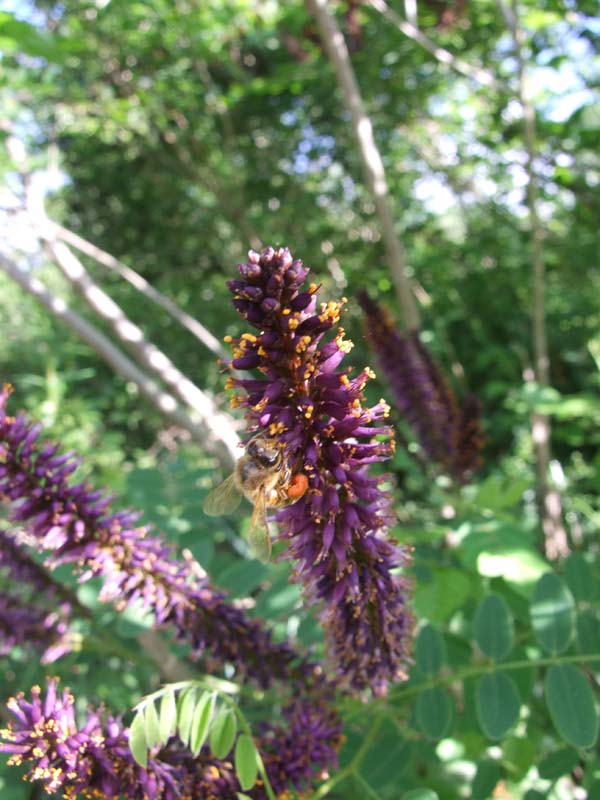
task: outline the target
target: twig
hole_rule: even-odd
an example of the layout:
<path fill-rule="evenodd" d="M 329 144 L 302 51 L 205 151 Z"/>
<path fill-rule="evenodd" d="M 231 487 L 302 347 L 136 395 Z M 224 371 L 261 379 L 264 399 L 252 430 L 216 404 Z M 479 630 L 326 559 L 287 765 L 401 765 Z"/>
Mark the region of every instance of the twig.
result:
<path fill-rule="evenodd" d="M 432 55 L 441 63 L 458 73 L 475 80 L 482 85 L 505 93 L 510 91 L 508 86 L 495 78 L 492 74 L 480 66 L 470 64 L 455 56 L 447 50 L 437 45 L 427 38 L 418 27 L 403 19 L 392 9 L 386 4 L 385 0 L 365 0 L 364 4 L 372 8 L 380 13 L 393 24 L 406 36 L 417 43 L 424 49 Z"/>
<path fill-rule="evenodd" d="M 414 298 L 408 271 L 407 257 L 402 243 L 396 233 L 386 177 L 382 159 L 374 139 L 371 121 L 365 111 L 345 40 L 327 7 L 327 0 L 307 0 L 308 9 L 316 18 L 323 44 L 336 73 L 346 106 L 351 116 L 354 133 L 357 140 L 365 171 L 368 188 L 372 194 L 381 226 L 391 274 L 401 306 L 404 324 L 408 329 L 417 330 L 420 325 L 419 313 Z"/>
<path fill-rule="evenodd" d="M 181 309 L 177 304 L 157 290 L 140 274 L 110 254 L 60 224 L 48 219 L 47 223 L 51 231 L 55 236 L 101 264 L 115 271 L 151 301 L 161 307 L 172 317 L 195 336 L 207 348 L 220 357 L 227 357 L 226 351 L 216 337 L 199 321 Z"/>
<path fill-rule="evenodd" d="M 523 136 L 526 154 L 527 192 L 527 204 L 530 226 L 530 242 L 532 277 L 532 332 L 535 380 L 541 386 L 550 386 L 550 371 L 545 318 L 545 268 L 543 248 L 544 233 L 539 214 L 539 186 L 535 168 L 537 154 L 535 120 L 535 109 L 530 91 L 524 52 L 525 36 L 519 22 L 518 7 L 515 0 L 511 9 L 503 0 L 497 1 L 512 36 L 517 66 L 519 87 L 518 96 L 523 112 Z M 544 547 L 546 556 L 551 560 L 566 556 L 569 552 L 569 546 L 562 518 L 562 506 L 560 494 L 549 480 L 551 423 L 548 416 L 535 412 L 532 415 L 532 434 L 536 457 L 538 501 L 544 534 Z"/>
<path fill-rule="evenodd" d="M 76 287 L 90 307 L 109 324 L 112 330 L 122 343 L 146 369 L 160 379 L 185 403 L 201 418 L 204 427 L 210 431 L 213 437 L 219 438 L 229 452 L 231 463 L 235 461 L 239 439 L 229 417 L 218 410 L 213 400 L 183 374 L 164 353 L 145 337 L 141 329 L 126 316 L 122 308 L 109 297 L 92 279 L 81 262 L 63 242 L 53 241 L 46 236 L 48 252 L 72 285 Z"/>
<path fill-rule="evenodd" d="M 12 260 L 0 253 L 0 267 L 25 290 L 49 310 L 51 314 L 65 323 L 123 378 L 136 384 L 142 394 L 167 418 L 175 424 L 189 431 L 193 438 L 219 459 L 225 468 L 230 469 L 233 461 L 231 449 L 227 447 L 221 437 L 217 438 L 203 419 L 197 422 L 178 406 L 177 400 L 172 395 L 165 391 L 149 376 L 119 350 L 103 333 L 72 310 L 65 301 L 50 293 L 40 281 L 24 271 Z"/>

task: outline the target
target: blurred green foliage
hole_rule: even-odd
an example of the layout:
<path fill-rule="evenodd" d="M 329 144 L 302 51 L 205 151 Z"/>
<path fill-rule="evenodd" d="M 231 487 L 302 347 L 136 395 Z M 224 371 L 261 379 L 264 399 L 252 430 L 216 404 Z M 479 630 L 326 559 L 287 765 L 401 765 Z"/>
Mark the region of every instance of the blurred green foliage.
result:
<path fill-rule="evenodd" d="M 600 116 L 598 112 L 595 3 L 522 3 L 538 112 L 537 129 L 547 272 L 546 301 L 552 389 L 523 379 L 531 363 L 529 234 L 523 211 L 523 144 L 514 94 L 479 87 L 440 64 L 366 5 L 358 8 L 358 27 L 352 34 L 345 1 L 335 7 L 350 42 L 353 63 L 386 165 L 399 230 L 422 298 L 423 338 L 461 392 L 473 391 L 484 403 L 485 465 L 477 481 L 457 492 L 444 477 L 422 467 L 414 441 L 399 449 L 392 463 L 399 518 L 395 538 L 414 547 L 414 608 L 419 624 L 409 682 L 367 705 L 347 698 L 341 703 L 346 735 L 339 772 L 326 780 L 317 797 L 425 800 L 600 797 L 600 761 L 597 751 L 597 688 L 600 677 L 600 608 L 598 547 L 600 464 L 600 332 L 598 252 Z M 124 261 L 220 337 L 241 330 L 224 284 L 250 245 L 285 244 L 311 268 L 324 297 L 350 297 L 345 325 L 356 346 L 350 358 L 358 368 L 370 362 L 353 294 L 363 286 L 397 310 L 372 200 L 364 187 L 358 152 L 315 27 L 301 3 L 258 1 L 38 2 L 0 13 L 4 115 L 18 127 L 39 169 L 55 156 L 67 180 L 46 201 L 52 217 Z M 110 487 L 180 548 L 189 548 L 217 585 L 250 602 L 283 635 L 322 654 L 321 629 L 288 580 L 289 565 L 251 562 L 242 534 L 248 512 L 216 522 L 203 516 L 200 505 L 219 468 L 207 455 L 165 428 L 160 416 L 81 342 L 0 272 L 0 359 L 3 377 L 17 387 L 17 400 L 59 441 L 83 454 L 82 474 Z M 81 648 L 55 665 L 82 703 L 102 701 L 121 713 L 158 685 L 157 670 L 140 656 L 136 635 L 152 622 L 130 610 L 125 616 L 97 603 L 94 584 L 77 590 L 94 617 L 81 623 Z M 474 1 L 448 25 L 438 11 L 453 4 L 420 3 L 418 21 L 431 40 L 515 86 L 515 68 L 506 31 L 495 4 Z M 86 259 L 90 272 L 191 379 L 224 401 L 223 378 L 213 356 L 116 276 Z M 533 409 L 552 416 L 554 472 L 575 552 L 562 564 L 548 564 L 540 553 L 530 422 Z M 3 694 L 29 687 L 44 675 L 40 666 L 18 650 L 2 660 Z M 13 768 L 0 774 L 2 800 L 31 797 Z M 79 303 L 51 266 L 39 273 L 58 294 Z M 9 187 L 15 183 L 14 165 L 3 159 L 0 168 Z M 383 382 L 368 388 L 374 398 L 388 393 Z"/>

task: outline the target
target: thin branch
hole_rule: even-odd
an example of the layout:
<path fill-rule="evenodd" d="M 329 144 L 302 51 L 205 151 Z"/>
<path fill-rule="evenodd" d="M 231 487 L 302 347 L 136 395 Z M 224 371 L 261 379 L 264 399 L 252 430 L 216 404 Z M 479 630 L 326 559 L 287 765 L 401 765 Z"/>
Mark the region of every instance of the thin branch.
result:
<path fill-rule="evenodd" d="M 405 20 L 386 4 L 385 0 L 365 0 L 364 4 L 371 7 L 380 13 L 393 24 L 406 36 L 417 43 L 424 49 L 432 55 L 441 63 L 458 73 L 475 80 L 482 85 L 503 92 L 511 91 L 508 86 L 496 78 L 489 72 L 481 66 L 470 64 L 455 56 L 447 50 L 437 45 L 427 38 L 418 27 Z"/>
<path fill-rule="evenodd" d="M 218 410 L 213 400 L 183 374 L 164 353 L 145 337 L 143 331 L 128 318 L 121 307 L 116 303 L 93 281 L 81 262 L 63 242 L 47 241 L 47 248 L 53 259 L 73 286 L 78 290 L 91 308 L 108 323 L 125 348 L 148 370 L 163 381 L 178 397 L 199 415 L 205 426 L 221 439 L 228 450 L 232 460 L 235 460 L 239 438 L 231 422 L 230 418 Z"/>
<path fill-rule="evenodd" d="M 101 264 L 115 271 L 124 279 L 151 301 L 162 308 L 173 318 L 189 331 L 207 348 L 220 357 L 227 357 L 227 353 L 219 341 L 203 324 L 180 308 L 177 304 L 157 290 L 140 274 L 113 256 L 70 230 L 48 218 L 47 223 L 52 232 L 55 236 Z"/>
<path fill-rule="evenodd" d="M 217 425 L 218 420 L 213 419 L 210 427 L 207 420 L 195 421 L 179 407 L 175 397 L 162 389 L 159 385 L 116 347 L 103 333 L 72 310 L 65 301 L 51 294 L 41 282 L 24 271 L 10 259 L 0 253 L 0 267 L 26 291 L 46 307 L 49 312 L 67 325 L 124 379 L 135 383 L 142 394 L 171 422 L 189 431 L 193 439 L 218 458 L 226 469 L 230 469 L 235 458 L 230 444 L 224 442 Z M 230 420 L 226 425 L 231 426 Z"/>
<path fill-rule="evenodd" d="M 382 159 L 374 139 L 372 124 L 364 109 L 362 100 L 344 37 L 327 7 L 327 0 L 307 0 L 308 9 L 316 18 L 323 44 L 336 73 L 346 106 L 351 115 L 352 125 L 362 158 L 368 187 L 372 194 L 380 222 L 391 274 L 403 314 L 405 326 L 409 329 L 418 329 L 420 325 L 419 313 L 413 295 L 405 250 L 395 231 L 390 197 Z"/>
<path fill-rule="evenodd" d="M 512 36 L 518 75 L 518 96 L 523 112 L 523 138 L 526 152 L 527 194 L 527 205 L 530 227 L 530 244 L 532 275 L 532 303 L 531 314 L 535 381 L 542 386 L 549 386 L 550 374 L 545 315 L 545 267 L 543 247 L 544 232 L 539 213 L 539 185 L 535 166 L 537 158 L 535 111 L 528 80 L 525 53 L 525 33 L 519 22 L 518 5 L 514 1 L 511 9 L 503 0 L 498 0 L 499 6 Z M 562 518 L 562 505 L 559 491 L 550 483 L 549 472 L 551 453 L 551 424 L 548 416 L 535 412 L 532 415 L 532 434 L 536 456 L 538 502 L 545 538 L 544 543 L 546 556 L 552 560 L 569 554 L 569 546 Z"/>

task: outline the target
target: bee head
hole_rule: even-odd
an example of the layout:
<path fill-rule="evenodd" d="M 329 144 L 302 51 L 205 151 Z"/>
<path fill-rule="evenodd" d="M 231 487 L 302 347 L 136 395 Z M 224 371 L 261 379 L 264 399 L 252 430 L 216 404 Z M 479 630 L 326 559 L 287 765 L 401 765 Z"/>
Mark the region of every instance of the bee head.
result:
<path fill-rule="evenodd" d="M 274 467 L 281 459 L 281 451 L 273 444 L 266 439 L 256 437 L 247 444 L 246 453 L 265 467 Z"/>

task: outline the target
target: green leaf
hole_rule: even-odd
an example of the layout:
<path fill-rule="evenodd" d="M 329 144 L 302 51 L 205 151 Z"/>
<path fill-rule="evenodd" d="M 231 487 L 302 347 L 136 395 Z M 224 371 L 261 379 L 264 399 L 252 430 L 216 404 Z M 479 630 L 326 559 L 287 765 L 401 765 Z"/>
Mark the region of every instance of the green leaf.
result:
<path fill-rule="evenodd" d="M 419 616 L 438 624 L 442 622 L 464 603 L 471 591 L 471 584 L 469 579 L 464 573 L 457 569 L 434 569 L 430 582 L 422 582 L 415 591 L 414 604 Z"/>
<path fill-rule="evenodd" d="M 503 766 L 509 774 L 512 781 L 519 782 L 524 778 L 534 764 L 537 764 L 539 760 L 539 753 L 537 748 L 530 738 L 519 736 L 510 735 L 503 740 L 502 745 L 503 754 L 502 759 Z"/>
<path fill-rule="evenodd" d="M 538 767 L 538 771 L 541 778 L 548 780 L 555 781 L 561 776 L 570 773 L 580 760 L 580 754 L 575 750 L 571 748 L 563 748 L 547 755 L 540 763 Z"/>
<path fill-rule="evenodd" d="M 238 779 L 241 786 L 244 791 L 251 789 L 255 784 L 258 771 L 258 760 L 259 756 L 253 741 L 251 737 L 246 734 L 241 734 L 236 743 L 234 757 L 235 768 Z"/>
<path fill-rule="evenodd" d="M 160 740 L 161 744 L 166 744 L 170 737 L 174 734 L 176 727 L 176 723 L 177 711 L 176 707 L 175 694 L 173 690 L 169 690 L 163 696 L 161 700 L 159 715 L 159 722 Z"/>
<path fill-rule="evenodd" d="M 195 688 L 191 688 L 183 691 L 178 700 L 178 735 L 184 745 L 189 746 L 189 742 L 194 712 L 196 705 L 197 692 Z"/>
<path fill-rule="evenodd" d="M 481 677 L 477 684 L 476 697 L 476 712 L 481 727 L 486 736 L 491 739 L 497 740 L 505 736 L 518 720 L 521 701 L 516 687 L 513 680 L 506 674 L 498 672 L 492 672 Z"/>
<path fill-rule="evenodd" d="M 438 673 L 440 669 L 446 661 L 446 650 L 444 640 L 440 633 L 432 625 L 425 625 L 419 632 L 415 645 L 415 655 L 416 663 L 420 671 L 427 675 L 433 676 Z"/>
<path fill-rule="evenodd" d="M 580 669 L 570 664 L 552 665 L 547 674 L 545 684 L 546 700 L 552 720 L 559 734 L 570 744 L 576 747 L 585 748 L 593 746 L 596 740 L 598 731 L 598 718 L 593 691 Z"/>
<path fill-rule="evenodd" d="M 66 54 L 66 49 L 61 48 L 61 43 L 65 44 L 55 34 L 54 37 L 44 33 L 28 23 L 17 19 L 7 11 L 0 11 L 0 48 L 6 52 L 16 52 L 20 51 L 28 55 L 42 57 L 50 61 L 59 62 L 63 60 Z"/>
<path fill-rule="evenodd" d="M 148 746 L 146 736 L 144 715 L 143 711 L 139 711 L 135 716 L 130 727 L 129 734 L 129 747 L 134 759 L 141 767 L 146 768 L 148 759 Z"/>
<path fill-rule="evenodd" d="M 477 493 L 472 502 L 480 508 L 496 511 L 513 506 L 520 501 L 524 493 L 530 486 L 529 480 L 515 480 L 495 475 L 491 475 L 481 484 Z"/>
<path fill-rule="evenodd" d="M 531 620 L 537 640 L 545 651 L 553 655 L 563 652 L 569 644 L 573 632 L 574 612 L 574 606 L 572 596 L 561 579 L 553 573 L 547 573 L 539 580 L 534 589 L 530 606 Z"/>
<path fill-rule="evenodd" d="M 237 731 L 237 720 L 235 714 L 231 708 L 223 707 L 217 714 L 211 727 L 210 736 L 210 750 L 218 759 L 224 759 L 229 753 L 233 746 Z"/>
<path fill-rule="evenodd" d="M 490 594 L 483 599 L 476 612 L 474 623 L 474 635 L 476 642 L 483 654 L 498 662 L 512 649 L 514 638 L 514 626 L 512 616 L 506 602 L 500 595 Z"/>
<path fill-rule="evenodd" d="M 144 717 L 146 737 L 149 749 L 159 744 L 161 740 L 160 735 L 160 729 L 158 716 L 154 702 L 149 702 L 144 709 Z"/>
<path fill-rule="evenodd" d="M 526 587 L 538 580 L 548 568 L 547 563 L 535 549 L 531 540 L 531 533 L 525 526 L 497 519 L 469 527 L 470 530 L 461 542 L 458 555 L 465 566 L 483 576 L 491 578 L 502 577 L 508 583 L 522 587 Z"/>
<path fill-rule="evenodd" d="M 376 737 L 360 762 L 360 776 L 377 795 L 385 796 L 387 788 L 391 782 L 396 782 L 402 773 L 410 764 L 412 748 L 409 742 L 399 734 L 396 726 L 390 720 L 384 720 L 378 730 Z M 360 735 L 356 743 L 358 750 L 362 744 L 364 738 Z M 343 753 L 343 759 L 352 755 L 345 746 Z M 368 726 L 368 717 L 361 721 Z"/>
<path fill-rule="evenodd" d="M 423 787 L 411 790 L 405 793 L 401 796 L 400 800 L 440 800 L 436 792 L 428 788 Z"/>
<path fill-rule="evenodd" d="M 205 692 L 200 698 L 195 708 L 191 725 L 190 740 L 190 749 L 194 757 L 197 756 L 206 740 L 208 733 L 217 696 L 213 693 Z"/>
<path fill-rule="evenodd" d="M 241 792 L 236 792 L 236 796 L 237 800 L 253 800 L 249 796 Z"/>
<path fill-rule="evenodd" d="M 594 655 L 600 653 L 600 621 L 596 613 L 592 609 L 587 609 L 578 613 L 576 624 L 578 641 L 581 652 L 587 655 Z"/>
<path fill-rule="evenodd" d="M 574 598 L 578 602 L 592 602 L 596 597 L 596 583 L 589 565 L 583 556 L 577 552 L 569 556 L 565 563 L 565 578 L 568 586 Z"/>
<path fill-rule="evenodd" d="M 471 800 L 486 800 L 492 796 L 493 791 L 500 780 L 502 776 L 502 770 L 499 763 L 490 759 L 484 759 L 478 763 L 472 787 Z"/>
<path fill-rule="evenodd" d="M 451 729 L 453 713 L 453 702 L 447 691 L 439 687 L 425 690 L 419 694 L 416 704 L 416 715 L 417 723 L 422 732 L 430 739 L 436 741 L 447 735 Z"/>
<path fill-rule="evenodd" d="M 596 779 L 589 787 L 587 796 L 587 800 L 600 800 L 600 779 Z"/>

